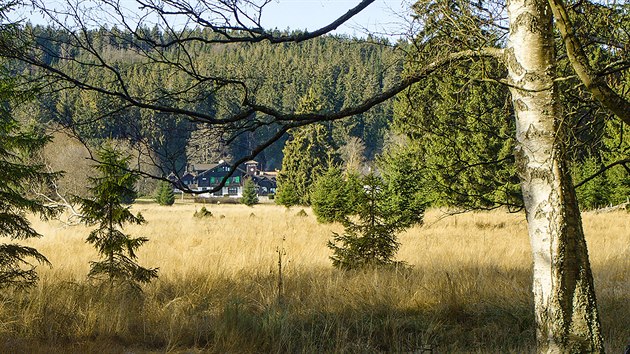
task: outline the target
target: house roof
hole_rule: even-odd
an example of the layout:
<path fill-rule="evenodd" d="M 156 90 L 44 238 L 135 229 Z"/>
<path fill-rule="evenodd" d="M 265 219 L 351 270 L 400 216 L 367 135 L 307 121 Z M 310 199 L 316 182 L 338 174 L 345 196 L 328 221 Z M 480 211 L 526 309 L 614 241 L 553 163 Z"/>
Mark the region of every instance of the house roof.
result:
<path fill-rule="evenodd" d="M 216 164 L 212 164 L 212 167 L 206 170 L 199 173 L 197 177 L 199 177 L 214 174 L 223 175 L 228 172 L 226 171 L 216 171 L 217 167 L 227 166 L 231 166 L 231 164 L 227 162 L 223 161 L 223 162 Z M 246 172 L 239 168 L 238 167 L 236 171 L 241 171 L 239 172 L 245 173 Z"/>
<path fill-rule="evenodd" d="M 201 164 L 192 164 L 191 167 L 193 171 L 202 171 L 209 170 L 219 165 L 220 164 L 215 163 L 209 164 L 205 164 L 199 163 Z"/>
<path fill-rule="evenodd" d="M 167 177 L 167 179 L 175 180 L 180 179 L 182 179 L 188 176 L 193 177 L 194 177 L 194 175 L 193 173 L 186 171 L 188 172 L 184 172 L 181 176 L 179 176 L 173 172 L 170 173 Z"/>

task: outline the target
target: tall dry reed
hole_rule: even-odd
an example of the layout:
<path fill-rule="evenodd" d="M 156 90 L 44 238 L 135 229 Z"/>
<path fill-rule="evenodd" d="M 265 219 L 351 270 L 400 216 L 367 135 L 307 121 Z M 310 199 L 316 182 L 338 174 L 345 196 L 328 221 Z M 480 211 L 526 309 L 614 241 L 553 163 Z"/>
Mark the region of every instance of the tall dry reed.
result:
<path fill-rule="evenodd" d="M 375 352 L 534 352 L 534 335 L 529 246 L 524 215 L 499 212 L 470 213 L 443 218 L 441 210 L 428 211 L 425 224 L 399 235 L 402 246 L 397 257 L 412 266 L 408 269 L 343 272 L 332 269 L 326 244 L 333 231 L 342 232 L 340 225 L 319 225 L 308 208 L 306 217 L 297 215 L 300 208 L 287 209 L 269 204 L 250 208 L 238 205 L 205 205 L 215 216 L 201 219 L 192 216 L 202 205 L 178 204 L 172 208 L 140 203 L 133 208 L 143 213 L 149 224 L 125 229 L 133 235 L 151 238 L 139 253 L 139 262 L 146 267 L 160 267 L 160 278 L 138 292 L 133 289 L 89 282 L 85 277 L 96 252 L 83 241 L 90 230 L 82 226 L 66 227 L 58 223 L 34 221 L 36 229 L 46 236 L 28 243 L 47 255 L 54 268 L 40 268 L 41 282 L 28 292 L 8 291 L 0 292 L 0 352 L 64 353 L 181 352 L 298 352 L 309 353 L 332 352 L 366 353 Z M 619 353 L 630 341 L 630 245 L 628 238 L 630 215 L 620 212 L 598 215 L 586 213 L 584 218 L 608 350 Z M 282 256 L 282 284 L 278 277 L 279 252 Z"/>

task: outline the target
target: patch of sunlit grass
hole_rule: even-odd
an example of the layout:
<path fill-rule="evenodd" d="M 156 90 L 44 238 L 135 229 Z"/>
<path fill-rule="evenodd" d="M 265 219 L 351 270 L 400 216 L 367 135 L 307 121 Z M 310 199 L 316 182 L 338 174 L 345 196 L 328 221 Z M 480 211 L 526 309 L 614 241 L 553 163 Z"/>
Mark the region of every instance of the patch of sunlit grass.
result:
<path fill-rule="evenodd" d="M 142 288 L 144 293 L 92 283 L 86 280 L 90 260 L 96 260 L 96 251 L 84 241 L 90 229 L 83 226 L 66 227 L 56 222 L 32 221 L 44 238 L 27 242 L 47 256 L 54 268 L 40 267 L 41 282 L 27 292 L 9 291 L 0 292 L 0 352 L 148 352 L 152 351 L 221 352 L 409 352 L 432 348 L 440 352 L 533 352 L 534 336 L 529 245 L 524 215 L 499 212 L 470 213 L 443 218 L 441 210 L 429 210 L 423 226 L 410 229 L 399 236 L 402 245 L 397 257 L 412 267 L 403 269 L 342 272 L 332 269 L 326 244 L 333 231 L 342 232 L 341 225 L 319 225 L 308 208 L 306 217 L 297 215 L 301 208 L 288 209 L 272 205 L 259 205 L 251 208 L 240 205 L 204 205 L 214 216 L 199 219 L 192 215 L 203 205 L 178 202 L 173 208 L 141 203 L 133 207 L 149 221 L 146 225 L 125 228 L 126 233 L 151 239 L 139 250 L 139 264 L 160 268 L 160 278 Z M 584 218 L 608 349 L 612 352 L 620 351 L 628 340 L 630 324 L 623 314 L 630 313 L 630 248 L 627 233 L 630 221 L 624 212 L 605 214 L 585 213 Z M 282 278 L 280 282 L 277 265 L 282 255 Z"/>

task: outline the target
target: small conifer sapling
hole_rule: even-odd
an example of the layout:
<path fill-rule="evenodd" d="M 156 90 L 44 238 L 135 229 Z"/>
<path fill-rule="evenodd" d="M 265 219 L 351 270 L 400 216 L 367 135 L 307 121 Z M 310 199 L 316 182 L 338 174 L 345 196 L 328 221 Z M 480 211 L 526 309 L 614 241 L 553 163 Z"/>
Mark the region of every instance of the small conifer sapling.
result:
<path fill-rule="evenodd" d="M 123 233 L 122 229 L 125 224 L 142 224 L 146 222 L 141 214 L 134 215 L 130 210 L 130 206 L 125 204 L 136 199 L 135 184 L 139 177 L 128 169 L 130 157 L 126 157 L 109 145 L 105 145 L 98 153 L 100 163 L 95 166 L 98 176 L 89 178 L 90 184 L 89 190 L 92 194 L 92 198 L 87 199 L 79 198 L 83 220 L 87 225 L 98 225 L 87 237 L 87 242 L 94 245 L 101 257 L 99 261 L 92 261 L 88 277 L 93 278 L 107 278 L 111 281 L 129 281 L 135 283 L 146 283 L 157 276 L 158 268 L 144 268 L 136 263 L 137 256 L 135 251 L 149 239 L 143 237 L 133 238 Z"/>
<path fill-rule="evenodd" d="M 243 188 L 243 195 L 241 199 L 241 203 L 251 207 L 259 202 L 258 193 L 256 185 L 252 180 L 248 178 L 245 181 Z"/>

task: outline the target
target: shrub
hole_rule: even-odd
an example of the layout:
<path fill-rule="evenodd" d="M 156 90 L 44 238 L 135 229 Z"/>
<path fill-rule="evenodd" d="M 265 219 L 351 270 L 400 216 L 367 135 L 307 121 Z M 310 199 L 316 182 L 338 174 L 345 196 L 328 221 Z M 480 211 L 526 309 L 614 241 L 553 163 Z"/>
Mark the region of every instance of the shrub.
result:
<path fill-rule="evenodd" d="M 213 215 L 210 211 L 205 208 L 205 206 L 198 211 L 195 211 L 194 216 L 194 217 L 201 218 L 208 217 L 212 217 Z"/>

